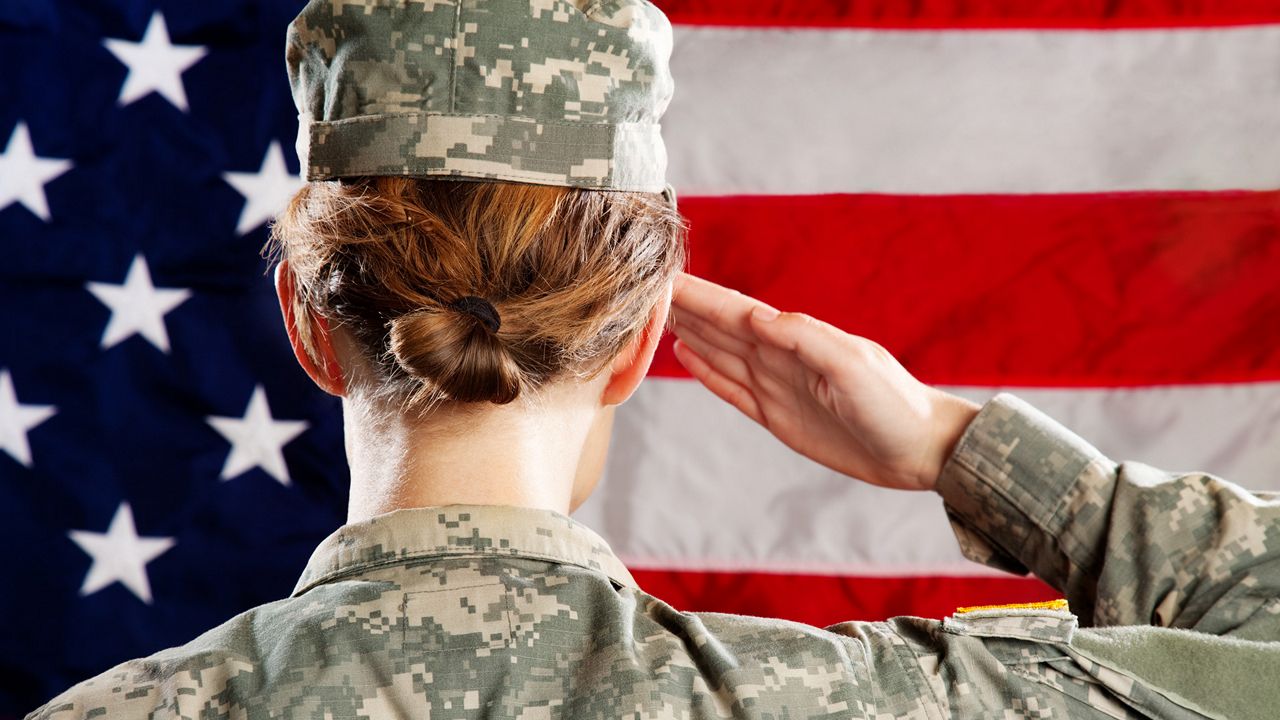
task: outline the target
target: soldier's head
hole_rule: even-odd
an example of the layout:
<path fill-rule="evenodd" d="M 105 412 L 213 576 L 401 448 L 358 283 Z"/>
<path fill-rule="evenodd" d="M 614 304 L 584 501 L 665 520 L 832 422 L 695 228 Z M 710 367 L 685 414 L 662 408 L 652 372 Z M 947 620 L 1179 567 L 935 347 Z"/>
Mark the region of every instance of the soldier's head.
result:
<path fill-rule="evenodd" d="M 665 176 L 667 160 L 658 122 L 673 95 L 671 23 L 649 0 L 310 0 L 287 30 L 286 64 L 300 121 L 297 148 L 307 183 L 274 223 L 268 249 L 278 258 L 277 287 L 298 360 L 324 389 L 360 401 L 358 412 L 421 419 L 505 412 L 556 402 L 591 420 L 585 457 L 601 458 L 611 408 L 626 400 L 644 376 L 666 321 L 673 283 L 685 260 L 684 227 Z"/>

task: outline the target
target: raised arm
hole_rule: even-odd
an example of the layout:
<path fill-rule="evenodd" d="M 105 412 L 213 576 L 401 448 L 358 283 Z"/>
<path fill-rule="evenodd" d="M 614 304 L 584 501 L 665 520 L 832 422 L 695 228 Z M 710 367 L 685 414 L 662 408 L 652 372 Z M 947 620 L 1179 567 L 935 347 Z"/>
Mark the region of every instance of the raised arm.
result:
<path fill-rule="evenodd" d="M 981 407 L 918 382 L 881 346 L 801 313 L 780 313 L 749 296 L 685 274 L 677 284 L 671 312 L 677 357 L 696 379 L 800 453 L 835 470 L 870 483 L 899 489 L 936 490 L 942 495 L 965 554 L 972 559 L 1015 572 L 1030 570 L 1065 593 L 1082 621 L 1099 625 L 1152 624 L 1260 639 L 1280 639 L 1280 502 L 1203 473 L 1174 475 L 1136 462 L 1114 463 L 1082 439 L 1013 395 L 1002 394 Z"/>
<path fill-rule="evenodd" d="M 1081 621 L 1098 625 L 1150 624 L 1267 640 L 1280 639 L 1280 497 L 1254 493 L 1206 473 L 1169 473 L 1139 462 L 1114 462 L 1061 424 L 1007 392 L 990 400 L 970 424 L 940 474 L 936 488 L 943 497 L 964 552 L 970 559 L 1017 572 L 1031 571 L 1065 593 Z"/>

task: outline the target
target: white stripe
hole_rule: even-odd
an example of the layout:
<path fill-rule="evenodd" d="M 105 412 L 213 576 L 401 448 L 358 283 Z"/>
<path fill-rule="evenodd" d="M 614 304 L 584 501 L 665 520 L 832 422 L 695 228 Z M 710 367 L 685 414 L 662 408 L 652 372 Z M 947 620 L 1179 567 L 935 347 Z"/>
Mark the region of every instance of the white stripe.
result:
<path fill-rule="evenodd" d="M 1101 192 L 1127 190 L 1275 189 L 1280 184 L 1280 31 L 1280 26 L 1112 31 L 904 31 L 799 28 L 775 29 L 677 26 L 671 66 L 677 89 L 662 125 L 669 156 L 669 179 L 681 195 L 875 193 L 926 194 Z"/>
<path fill-rule="evenodd" d="M 574 516 L 600 532 L 629 566 L 700 570 L 744 570 L 853 575 L 974 575 L 995 572 L 962 559 L 937 495 L 883 490 L 837 474 L 792 452 L 764 430 L 691 380 L 649 378 L 617 414 L 613 443 L 604 478 L 595 494 Z M 1167 469 L 1208 471 L 1255 490 L 1280 490 L 1280 383 L 1117 389 L 1013 389 L 1015 393 L 1056 418 L 1117 460 L 1136 460 Z M 999 390 L 994 388 L 949 388 L 981 403 Z"/>

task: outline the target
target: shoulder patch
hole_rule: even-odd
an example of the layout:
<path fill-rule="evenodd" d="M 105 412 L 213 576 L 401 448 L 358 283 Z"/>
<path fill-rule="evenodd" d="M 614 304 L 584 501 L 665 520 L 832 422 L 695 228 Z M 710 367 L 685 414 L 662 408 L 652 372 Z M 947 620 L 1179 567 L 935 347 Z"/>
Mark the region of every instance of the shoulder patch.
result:
<path fill-rule="evenodd" d="M 963 607 L 943 620 L 943 631 L 959 634 L 983 637 L 1018 639 L 1059 644 L 1068 644 L 1078 626 L 1078 619 L 1069 611 L 1065 599 L 1049 602 Z"/>
<path fill-rule="evenodd" d="M 1064 598 L 1054 600 L 1037 602 L 957 607 L 954 613 L 961 614 L 981 611 L 1004 610 L 1052 610 L 1069 611 L 1068 601 Z"/>

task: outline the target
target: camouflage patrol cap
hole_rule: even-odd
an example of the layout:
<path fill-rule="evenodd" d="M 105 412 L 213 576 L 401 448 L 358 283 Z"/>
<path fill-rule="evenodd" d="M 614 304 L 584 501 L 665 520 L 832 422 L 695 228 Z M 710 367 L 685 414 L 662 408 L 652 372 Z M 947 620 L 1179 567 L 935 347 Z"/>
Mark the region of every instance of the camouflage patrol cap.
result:
<path fill-rule="evenodd" d="M 310 0 L 287 29 L 286 63 L 299 118 L 297 149 L 307 181 L 361 175 L 446 176 L 635 191 L 671 192 L 665 181 L 667 158 L 658 123 L 674 92 L 669 63 L 672 46 L 672 27 L 663 12 L 646 0 Z"/>

